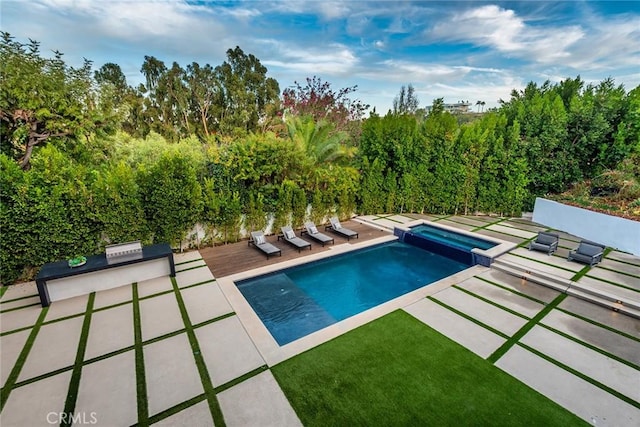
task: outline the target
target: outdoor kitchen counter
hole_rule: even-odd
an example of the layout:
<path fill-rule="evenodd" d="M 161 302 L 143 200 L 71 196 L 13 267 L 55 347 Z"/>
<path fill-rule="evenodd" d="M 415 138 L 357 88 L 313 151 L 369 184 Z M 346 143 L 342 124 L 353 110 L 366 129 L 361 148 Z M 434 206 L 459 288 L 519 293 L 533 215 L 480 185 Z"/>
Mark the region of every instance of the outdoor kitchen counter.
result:
<path fill-rule="evenodd" d="M 48 306 L 51 302 L 97 291 L 104 290 L 166 275 L 175 276 L 175 267 L 171 247 L 167 244 L 157 244 L 142 247 L 142 257 L 135 259 L 126 259 L 120 262 L 109 264 L 104 253 L 87 257 L 85 265 L 70 268 L 67 261 L 61 261 L 45 264 L 41 269 L 36 278 L 36 282 L 41 303 L 43 307 Z"/>

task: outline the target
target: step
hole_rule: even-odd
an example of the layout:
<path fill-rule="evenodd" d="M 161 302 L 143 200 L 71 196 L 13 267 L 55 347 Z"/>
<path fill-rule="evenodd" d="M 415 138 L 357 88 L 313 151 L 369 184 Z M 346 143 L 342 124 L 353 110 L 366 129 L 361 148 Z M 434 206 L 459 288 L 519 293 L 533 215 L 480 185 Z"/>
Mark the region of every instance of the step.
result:
<path fill-rule="evenodd" d="M 557 276 L 553 274 L 543 271 L 524 265 L 508 260 L 503 259 L 499 259 L 494 261 L 492 265 L 500 266 L 504 266 L 508 268 L 513 271 L 517 271 L 523 274 L 527 274 L 541 278 L 544 280 L 557 283 L 558 285 L 566 287 L 570 285 L 570 280 L 566 278 Z"/>
<path fill-rule="evenodd" d="M 562 292 L 566 292 L 569 286 L 569 284 L 556 278 L 553 278 L 532 272 L 533 271 L 524 270 L 505 263 L 500 263 L 494 262 L 491 267 L 497 270 L 513 276 L 518 277 L 531 282 Z"/>
<path fill-rule="evenodd" d="M 598 296 L 600 298 L 605 299 L 613 303 L 619 302 L 628 307 L 638 310 L 640 310 L 640 293 L 638 293 L 624 289 L 618 289 L 612 285 L 607 286 L 606 283 L 599 287 L 593 285 L 594 282 L 584 282 L 583 280 L 576 282 L 571 282 L 570 288 L 585 293 Z"/>
<path fill-rule="evenodd" d="M 599 296 L 590 292 L 586 292 L 578 288 L 572 287 L 567 290 L 567 294 L 587 301 L 613 310 L 620 313 L 636 318 L 640 319 L 640 309 Z"/>

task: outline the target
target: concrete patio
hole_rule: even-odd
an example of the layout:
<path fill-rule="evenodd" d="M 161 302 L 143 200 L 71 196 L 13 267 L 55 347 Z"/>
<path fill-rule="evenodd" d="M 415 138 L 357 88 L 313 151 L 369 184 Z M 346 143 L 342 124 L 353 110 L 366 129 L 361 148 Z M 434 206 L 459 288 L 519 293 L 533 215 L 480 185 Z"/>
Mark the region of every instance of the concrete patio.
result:
<path fill-rule="evenodd" d="M 61 413 L 73 412 L 76 424 L 95 419 L 95 425 L 184 425 L 277 426 L 300 425 L 300 421 L 269 370 L 269 366 L 231 304 L 197 251 L 176 255 L 177 278 L 165 277 L 53 303 L 48 309 L 40 307 L 34 282 L 8 287 L 0 299 L 0 336 L 2 396 L 1 426 L 30 426 L 60 424 Z M 638 425 L 640 421 L 640 320 L 492 268 L 482 268 L 470 277 L 404 306 L 404 310 L 594 425 Z M 518 247 L 503 257 L 508 260 L 568 280 L 582 272 L 576 283 L 625 294 L 625 298 L 640 300 L 640 258 L 612 250 L 601 264 L 584 272 L 584 265 L 566 262 L 566 254 L 580 238 L 563 234 L 557 255 L 549 256 Z M 519 219 L 422 215 L 427 219 L 522 245 L 546 227 Z M 381 215 L 357 218 L 382 230 L 413 220 L 419 216 Z"/>

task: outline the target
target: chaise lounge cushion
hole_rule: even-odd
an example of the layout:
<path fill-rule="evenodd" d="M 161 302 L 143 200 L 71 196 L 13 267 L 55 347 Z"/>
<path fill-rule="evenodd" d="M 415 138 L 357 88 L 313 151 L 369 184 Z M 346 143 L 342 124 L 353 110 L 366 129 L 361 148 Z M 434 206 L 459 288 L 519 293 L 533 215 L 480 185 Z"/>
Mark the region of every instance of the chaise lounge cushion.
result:
<path fill-rule="evenodd" d="M 292 230 L 287 230 L 285 233 L 286 238 L 290 240 L 295 238 L 295 232 Z"/>
<path fill-rule="evenodd" d="M 265 243 L 266 241 L 264 236 L 263 235 L 259 235 L 255 237 L 255 241 L 256 245 L 261 245 Z"/>

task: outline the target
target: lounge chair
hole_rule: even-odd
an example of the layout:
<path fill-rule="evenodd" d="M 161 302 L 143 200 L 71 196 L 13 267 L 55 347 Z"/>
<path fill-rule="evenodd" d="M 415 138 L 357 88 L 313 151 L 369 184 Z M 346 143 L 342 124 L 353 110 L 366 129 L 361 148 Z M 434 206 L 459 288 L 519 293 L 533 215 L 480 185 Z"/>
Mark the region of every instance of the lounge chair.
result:
<path fill-rule="evenodd" d="M 248 242 L 248 246 L 252 245 L 263 252 L 267 257 L 268 260 L 271 255 L 276 255 L 281 256 L 281 249 L 270 243 L 266 241 L 266 238 L 261 230 L 255 232 L 251 232 L 251 238 Z"/>
<path fill-rule="evenodd" d="M 582 240 L 579 244 L 578 248 L 569 252 L 568 260 L 573 260 L 587 264 L 592 266 L 602 261 L 603 253 L 605 249 L 604 245 L 586 240 Z"/>
<path fill-rule="evenodd" d="M 282 238 L 288 243 L 297 248 L 299 253 L 303 249 L 309 248 L 311 251 L 311 243 L 307 242 L 307 241 L 296 236 L 295 232 L 290 226 L 284 226 L 286 227 L 281 227 L 282 235 L 277 236 L 279 241 Z"/>
<path fill-rule="evenodd" d="M 349 240 L 353 237 L 358 238 L 358 233 L 352 230 L 343 227 L 337 217 L 332 217 L 330 220 L 330 225 L 325 226 L 325 230 L 330 230 L 345 237 Z"/>
<path fill-rule="evenodd" d="M 538 235 L 535 240 L 531 241 L 529 245 L 529 250 L 536 250 L 540 251 L 545 252 L 549 255 L 553 254 L 558 248 L 559 234 L 540 231 Z"/>
<path fill-rule="evenodd" d="M 321 243 L 323 247 L 328 243 L 334 244 L 334 239 L 327 235 L 319 232 L 317 228 L 313 222 L 306 222 L 305 225 L 305 230 L 303 230 L 301 234 L 307 234 L 308 236 Z"/>

